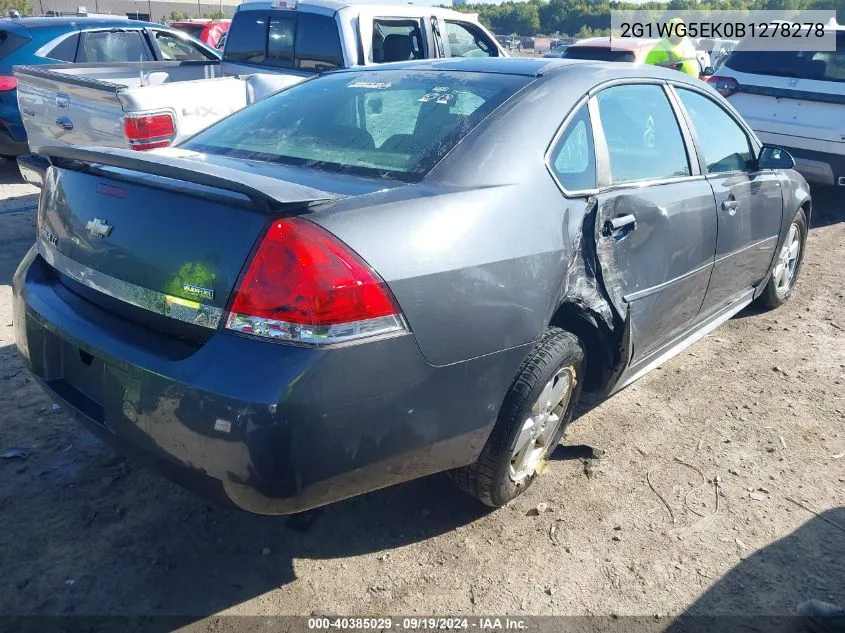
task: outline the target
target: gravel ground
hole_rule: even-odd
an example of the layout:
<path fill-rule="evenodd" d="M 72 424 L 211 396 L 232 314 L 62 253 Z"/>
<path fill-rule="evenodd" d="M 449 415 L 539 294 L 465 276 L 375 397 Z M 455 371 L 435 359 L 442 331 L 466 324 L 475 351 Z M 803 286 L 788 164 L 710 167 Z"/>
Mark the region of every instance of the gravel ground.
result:
<path fill-rule="evenodd" d="M 0 614 L 179 614 L 197 618 L 217 614 L 614 614 L 665 615 L 681 613 L 783 614 L 810 596 L 845 605 L 845 333 L 845 288 L 845 207 L 834 191 L 819 191 L 798 295 L 780 310 L 762 315 L 748 309 L 698 344 L 606 402 L 586 402 L 549 468 L 528 493 L 506 508 L 490 513 L 456 491 L 445 476 L 430 477 L 293 517 L 260 517 L 214 507 L 126 460 L 79 428 L 38 389 L 24 371 L 13 344 L 10 302 L 12 272 L 33 241 L 35 190 L 21 183 L 9 165 L 0 171 L 0 448 L 26 448 L 28 456 L 0 459 Z"/>

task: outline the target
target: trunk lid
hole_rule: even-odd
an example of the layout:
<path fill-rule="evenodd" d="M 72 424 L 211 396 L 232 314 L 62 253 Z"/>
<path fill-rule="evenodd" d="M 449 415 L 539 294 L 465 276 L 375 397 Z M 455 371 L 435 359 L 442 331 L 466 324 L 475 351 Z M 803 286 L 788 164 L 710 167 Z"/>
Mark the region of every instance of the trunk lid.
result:
<path fill-rule="evenodd" d="M 342 195 L 270 176 L 256 166 L 213 163 L 185 158 L 196 154 L 174 150 L 154 154 L 115 149 L 50 148 L 43 150 L 52 164 L 46 175 L 38 217 L 38 250 L 58 273 L 62 282 L 73 291 L 109 310 L 138 321 L 151 320 L 148 325 L 183 335 L 187 323 L 199 339 L 210 336 L 219 323 L 242 270 L 272 217 L 298 212 L 314 204 L 334 200 Z M 334 189 L 346 188 L 335 183 Z"/>

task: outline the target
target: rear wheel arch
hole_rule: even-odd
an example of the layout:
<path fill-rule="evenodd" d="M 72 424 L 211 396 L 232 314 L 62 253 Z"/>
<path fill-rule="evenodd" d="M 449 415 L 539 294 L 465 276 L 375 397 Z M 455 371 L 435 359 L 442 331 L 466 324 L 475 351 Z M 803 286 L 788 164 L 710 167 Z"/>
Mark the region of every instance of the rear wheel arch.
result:
<path fill-rule="evenodd" d="M 585 351 L 584 391 L 602 392 L 611 380 L 620 362 L 621 349 L 621 333 L 613 332 L 602 317 L 580 304 L 567 300 L 558 307 L 549 324 L 572 333 L 582 341 Z"/>

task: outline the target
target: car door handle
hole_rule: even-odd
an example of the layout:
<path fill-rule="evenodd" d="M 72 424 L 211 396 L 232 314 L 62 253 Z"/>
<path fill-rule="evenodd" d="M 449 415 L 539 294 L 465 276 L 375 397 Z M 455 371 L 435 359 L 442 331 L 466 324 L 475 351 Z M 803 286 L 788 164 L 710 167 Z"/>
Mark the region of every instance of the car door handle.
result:
<path fill-rule="evenodd" d="M 721 207 L 724 211 L 728 211 L 730 215 L 734 215 L 738 207 L 738 202 L 734 199 L 728 199 L 721 202 Z"/>
<path fill-rule="evenodd" d="M 616 233 L 623 229 L 627 229 L 626 232 L 630 232 L 636 228 L 636 217 L 632 214 L 621 216 L 619 216 L 606 221 L 603 226 L 603 233 L 606 238 Z"/>
<path fill-rule="evenodd" d="M 71 120 L 67 117 L 61 117 L 56 120 L 56 125 L 60 127 L 65 130 L 73 130 L 73 124 Z"/>

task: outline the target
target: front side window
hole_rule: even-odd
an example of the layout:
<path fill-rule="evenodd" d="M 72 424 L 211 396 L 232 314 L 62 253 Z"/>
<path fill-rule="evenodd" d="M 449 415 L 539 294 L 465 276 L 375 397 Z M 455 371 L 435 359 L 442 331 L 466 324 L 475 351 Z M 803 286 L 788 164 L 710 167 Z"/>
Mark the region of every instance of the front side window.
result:
<path fill-rule="evenodd" d="M 155 31 L 155 38 L 163 59 L 166 60 L 189 61 L 200 61 L 208 59 L 198 48 L 190 43 L 185 41 L 170 33 L 162 31 Z"/>
<path fill-rule="evenodd" d="M 449 43 L 450 57 L 487 57 L 496 56 L 495 46 L 484 35 L 482 31 L 473 25 L 458 22 L 446 21 L 446 33 Z"/>
<path fill-rule="evenodd" d="M 611 171 L 611 184 L 689 176 L 691 172 L 682 135 L 669 101 L 662 87 L 658 85 L 640 84 L 616 86 L 601 91 L 597 96 L 600 119 L 606 141 Z"/>
<path fill-rule="evenodd" d="M 735 171 L 746 171 L 753 167 L 753 157 L 747 136 L 739 124 L 711 99 L 694 91 L 678 88 L 678 95 L 691 120 L 696 133 L 699 150 L 703 155 L 708 173 L 721 173 Z"/>
<path fill-rule="evenodd" d="M 496 108 L 531 80 L 520 76 L 397 70 L 385 72 L 342 73 L 303 83 L 266 98 L 201 132 L 186 143 L 184 148 L 207 153 L 412 181 L 421 179 L 462 139 Z"/>
<path fill-rule="evenodd" d="M 551 157 L 551 167 L 562 187 L 571 192 L 588 190 L 596 187 L 596 165 L 592 129 L 586 103 L 570 121 L 552 152 Z"/>
<path fill-rule="evenodd" d="M 150 60 L 150 56 L 142 35 L 140 31 L 134 30 L 132 31 L 112 31 L 90 32 L 83 33 L 82 40 L 76 61 L 80 63 L 91 62 L 133 62 Z"/>

